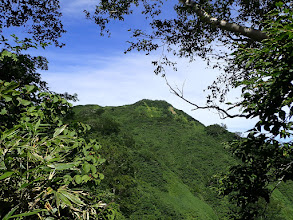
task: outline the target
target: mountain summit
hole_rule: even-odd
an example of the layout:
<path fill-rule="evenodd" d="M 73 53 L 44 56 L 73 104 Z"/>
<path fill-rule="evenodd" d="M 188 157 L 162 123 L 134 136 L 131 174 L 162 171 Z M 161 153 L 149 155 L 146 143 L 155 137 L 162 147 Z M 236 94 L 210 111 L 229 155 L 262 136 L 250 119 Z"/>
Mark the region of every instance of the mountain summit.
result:
<path fill-rule="evenodd" d="M 229 132 L 224 127 L 217 125 L 205 126 L 201 123 L 182 111 L 175 108 L 165 101 L 142 100 L 130 105 L 115 107 L 103 107 L 96 105 L 76 106 L 71 121 L 79 121 L 89 124 L 92 128 L 89 138 L 93 137 L 99 139 L 102 146 L 102 153 L 107 161 L 104 166 L 105 179 L 100 185 L 113 193 L 114 199 L 120 206 L 121 211 L 126 219 L 200 219 L 204 220 L 213 219 L 227 219 L 228 213 L 231 207 L 226 198 L 219 198 L 213 187 L 213 176 L 226 171 L 230 165 L 237 163 L 236 159 L 232 157 L 229 151 L 225 149 L 225 143 L 241 137 Z M 292 182 L 281 185 L 273 194 L 271 205 L 267 209 L 269 219 L 293 219 L 293 197 Z"/>

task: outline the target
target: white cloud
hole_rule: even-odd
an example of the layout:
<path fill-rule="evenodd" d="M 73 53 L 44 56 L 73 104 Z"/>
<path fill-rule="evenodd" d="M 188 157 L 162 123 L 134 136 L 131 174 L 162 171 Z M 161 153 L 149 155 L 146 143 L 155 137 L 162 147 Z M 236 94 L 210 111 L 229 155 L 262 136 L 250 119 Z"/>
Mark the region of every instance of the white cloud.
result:
<path fill-rule="evenodd" d="M 83 10 L 91 10 L 95 8 L 95 6 L 100 2 L 97 0 L 62 0 L 61 2 L 60 0 L 61 9 L 62 13 L 67 16 L 75 16 L 79 14 L 80 16 L 83 12 Z"/>
<path fill-rule="evenodd" d="M 176 96 L 171 94 L 163 78 L 152 73 L 154 68 L 151 63 L 154 57 L 148 57 L 135 53 L 126 55 L 106 57 L 94 55 L 55 55 L 54 59 L 62 63 L 69 64 L 61 66 L 53 66 L 52 70 L 43 73 L 44 80 L 48 82 L 51 89 L 57 92 L 61 92 L 78 93 L 80 101 L 75 104 L 97 104 L 103 106 L 115 106 L 131 104 L 142 99 L 165 100 L 175 107 L 184 111 L 193 117 L 206 125 L 225 123 L 230 131 L 245 131 L 253 126 L 254 121 L 242 119 L 229 119 L 221 120 L 219 116 L 215 111 L 203 110 L 192 111 L 193 107 Z M 186 97 L 197 104 L 204 105 L 206 100 L 206 95 L 203 91 L 215 78 L 218 72 L 215 70 L 205 68 L 205 63 L 200 61 L 191 64 L 183 61 L 179 63 L 179 72 L 168 72 L 168 79 L 171 84 L 180 86 L 186 81 L 184 89 Z M 69 59 L 74 62 L 69 63 Z"/>

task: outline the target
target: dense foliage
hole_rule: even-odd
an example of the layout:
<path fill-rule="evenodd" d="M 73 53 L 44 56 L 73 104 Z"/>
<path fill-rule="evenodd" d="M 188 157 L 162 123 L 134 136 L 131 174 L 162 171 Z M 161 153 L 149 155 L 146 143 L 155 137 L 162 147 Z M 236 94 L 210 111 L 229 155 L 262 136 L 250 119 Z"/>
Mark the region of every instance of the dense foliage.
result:
<path fill-rule="evenodd" d="M 43 57 L 35 57 L 23 52 L 31 47 L 38 48 L 38 41 L 44 41 L 35 33 L 38 38 L 20 40 L 13 35 L 14 43 L 4 38 L 0 41 L 4 44 L 0 54 L 0 185 L 0 219 L 113 219 L 120 216 L 119 209 L 115 203 L 111 202 L 113 194 L 101 189 L 100 183 L 104 178 L 102 172 L 102 164 L 106 161 L 100 155 L 100 144 L 94 139 L 84 140 L 85 133 L 89 130 L 89 126 L 78 122 L 69 126 L 63 123 L 64 117 L 70 112 L 71 106 L 63 97 L 71 100 L 77 97 L 66 94 L 59 95 L 50 91 L 37 72 L 38 68 L 47 69 L 47 60 Z M 23 24 L 18 20 L 11 24 L 7 24 L 6 28 L 10 25 Z M 45 47 L 47 43 L 41 42 L 40 46 Z M 23 22 L 28 22 L 25 16 Z M 53 36 L 50 40 L 55 41 Z M 7 19 L 10 17 L 1 17 Z"/>
<path fill-rule="evenodd" d="M 7 219 L 35 215 L 49 219 L 67 219 L 84 218 L 100 216 L 116 216 L 114 209 L 105 209 L 107 205 L 102 199 L 109 200 L 112 195 L 106 196 L 99 189 L 99 185 L 104 176 L 101 172 L 101 165 L 105 160 L 99 156 L 100 144 L 94 140 L 86 141 L 82 137 L 82 133 L 88 130 L 88 126 L 80 124 L 73 129 L 62 123 L 62 115 L 66 114 L 70 106 L 67 101 L 56 95 L 40 92 L 37 87 L 33 85 L 21 87 L 15 82 L 8 82 L 0 81 L 1 125 L 1 137 L 0 141 L 1 161 L 0 173 L 1 191 L 1 210 L 0 214 L 3 219 Z M 19 116 L 16 120 L 8 117 L 13 113 L 9 107 L 18 106 Z M 27 98 L 32 92 L 43 101 L 37 104 Z M 13 122 L 9 129 L 5 123 L 5 117 Z"/>
<path fill-rule="evenodd" d="M 269 19 L 264 27 L 269 37 L 269 39 L 263 41 L 261 46 L 256 48 L 248 48 L 244 45 L 240 46 L 238 50 L 234 53 L 234 58 L 231 65 L 235 66 L 232 77 L 232 81 L 235 87 L 242 87 L 243 99 L 238 105 L 243 108 L 243 114 L 248 118 L 259 118 L 258 122 L 252 130 L 247 139 L 234 143 L 231 147 L 232 153 L 242 160 L 243 164 L 231 168 L 229 174 L 224 179 L 223 195 L 231 194 L 233 200 L 240 206 L 240 215 L 236 218 L 245 219 L 251 219 L 260 213 L 265 216 L 265 211 L 259 207 L 258 202 L 262 198 L 269 202 L 272 191 L 283 181 L 292 180 L 292 163 L 293 159 L 292 150 L 292 136 L 293 124 L 292 119 L 293 111 L 293 107 L 292 103 L 293 99 L 293 61 L 292 51 L 293 49 L 293 18 L 293 12 L 285 7 L 280 2 L 279 9 L 272 12 L 268 15 Z"/>
<path fill-rule="evenodd" d="M 212 178 L 215 174 L 227 171 L 228 167 L 238 163 L 225 148 L 227 142 L 240 138 L 238 135 L 228 132 L 223 125 L 213 125 L 206 127 L 183 112 L 174 108 L 169 104 L 163 101 L 143 100 L 131 105 L 116 107 L 103 107 L 94 105 L 78 106 L 74 107 L 73 121 L 79 121 L 94 125 L 99 129 L 92 129 L 90 137 L 98 136 L 103 146 L 101 150 L 106 159 L 104 172 L 105 180 L 101 184 L 115 193 L 114 200 L 118 202 L 124 216 L 130 219 L 229 219 L 229 212 L 236 207 L 228 203 L 228 199 L 223 199 L 213 189 L 217 182 L 217 178 Z M 293 218 L 292 201 L 292 182 L 280 185 L 272 194 L 271 202 L 266 209 L 266 218 L 271 219 L 289 219 Z M 111 128 L 106 136 L 101 133 L 100 129 L 105 121 L 113 121 L 117 129 Z"/>
<path fill-rule="evenodd" d="M 65 31 L 61 22 L 60 18 L 62 15 L 60 12 L 59 0 L 52 0 L 48 1 L 44 0 L 20 0 L 16 1 L 6 0 L 2 0 L 0 3 L 0 26 L 1 38 L 6 38 L 9 36 L 5 36 L 5 29 L 13 27 L 26 27 L 25 30 L 29 37 L 25 39 L 40 44 L 47 44 L 53 42 L 56 46 L 60 46 L 64 45 L 57 40 Z"/>

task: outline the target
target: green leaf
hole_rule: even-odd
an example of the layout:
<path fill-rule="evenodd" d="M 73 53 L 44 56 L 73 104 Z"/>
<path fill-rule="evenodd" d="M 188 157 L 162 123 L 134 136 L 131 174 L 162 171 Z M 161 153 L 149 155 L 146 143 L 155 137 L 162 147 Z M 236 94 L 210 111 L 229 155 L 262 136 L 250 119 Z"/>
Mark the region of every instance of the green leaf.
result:
<path fill-rule="evenodd" d="M 104 178 L 104 174 L 100 173 L 99 172 L 99 176 L 102 181 Z"/>
<path fill-rule="evenodd" d="M 18 98 L 19 104 L 26 106 L 30 105 L 32 103 L 29 101 L 24 99 Z"/>
<path fill-rule="evenodd" d="M 35 209 L 37 210 L 32 210 L 34 211 L 18 214 L 10 217 L 7 219 L 14 218 L 22 217 L 34 215 L 40 212 L 44 212 L 48 210 L 45 209 Z"/>
<path fill-rule="evenodd" d="M 101 163 L 103 163 L 107 160 L 103 158 L 102 158 L 98 158 L 98 162 Z"/>
<path fill-rule="evenodd" d="M 77 165 L 79 164 L 75 162 L 76 163 L 60 163 L 46 165 L 49 167 L 57 170 L 64 170 L 72 168 L 76 166 Z"/>
<path fill-rule="evenodd" d="M 93 149 L 97 151 L 98 150 L 102 147 L 98 144 L 94 144 L 93 147 Z"/>
<path fill-rule="evenodd" d="M 4 98 L 6 102 L 10 102 L 12 99 L 12 97 L 7 95 L 3 95 L 3 99 Z"/>
<path fill-rule="evenodd" d="M 91 166 L 91 170 L 93 174 L 97 172 L 97 170 L 96 166 L 92 165 Z"/>
<path fill-rule="evenodd" d="M 54 133 L 53 135 L 53 139 L 54 138 L 64 131 L 64 130 L 67 126 L 68 125 L 63 125 L 61 128 L 57 128 Z"/>
<path fill-rule="evenodd" d="M 76 183 L 79 184 L 82 182 L 82 177 L 80 175 L 76 175 L 74 178 Z"/>
<path fill-rule="evenodd" d="M 10 215 L 14 215 L 12 214 L 17 210 L 18 206 L 15 206 L 15 207 L 10 210 L 12 211 L 10 211 L 4 216 L 2 220 L 7 220 L 12 216 Z"/>
<path fill-rule="evenodd" d="M 285 4 L 282 2 L 277 2 L 275 5 L 278 7 L 281 7 Z"/>
<path fill-rule="evenodd" d="M 34 130 L 35 128 L 35 131 L 39 128 L 40 124 L 40 118 L 36 124 Z"/>
<path fill-rule="evenodd" d="M 34 106 L 29 107 L 27 108 L 27 112 L 31 113 L 31 112 L 35 111 L 36 107 Z"/>
<path fill-rule="evenodd" d="M 25 86 L 28 92 L 29 92 L 33 91 L 36 87 L 33 85 L 27 85 Z"/>
<path fill-rule="evenodd" d="M 80 198 L 74 195 L 75 194 L 70 193 L 66 190 L 60 190 L 58 191 L 70 200 L 70 201 L 80 206 L 85 205 L 84 202 L 79 199 Z"/>
<path fill-rule="evenodd" d="M 1 110 L 0 115 L 4 115 L 7 114 L 7 110 L 4 108 L 2 109 Z"/>
<path fill-rule="evenodd" d="M 20 91 L 15 91 L 15 89 L 12 93 L 12 96 L 19 96 L 21 94 Z"/>
<path fill-rule="evenodd" d="M 3 161 L 2 161 L 0 163 L 0 170 L 6 170 L 8 168 L 5 166 L 5 162 Z M 2 153 L 2 152 L 1 151 L 1 153 Z"/>
<path fill-rule="evenodd" d="M 7 172 L 6 172 L 2 175 L 0 176 L 0 180 L 2 180 L 11 176 L 14 172 L 10 171 L 9 171 Z"/>
<path fill-rule="evenodd" d="M 91 169 L 91 165 L 89 163 L 85 163 L 84 165 L 83 163 L 83 170 L 86 172 L 84 173 L 89 173 L 90 169 Z"/>
<path fill-rule="evenodd" d="M 83 175 L 82 177 L 82 181 L 86 182 L 90 180 L 92 178 L 87 175 Z"/>
<path fill-rule="evenodd" d="M 58 102 L 59 99 L 55 96 L 54 95 L 53 101 L 54 103 Z"/>
<path fill-rule="evenodd" d="M 3 50 L 1 53 L 0 60 L 3 61 L 4 57 L 11 57 L 12 55 L 12 53 L 6 50 Z"/>
<path fill-rule="evenodd" d="M 62 194 L 60 193 L 62 192 L 56 192 L 56 194 L 57 198 L 61 200 L 62 202 L 68 206 L 72 206 L 72 203 L 66 198 L 68 197 L 66 197 Z"/>

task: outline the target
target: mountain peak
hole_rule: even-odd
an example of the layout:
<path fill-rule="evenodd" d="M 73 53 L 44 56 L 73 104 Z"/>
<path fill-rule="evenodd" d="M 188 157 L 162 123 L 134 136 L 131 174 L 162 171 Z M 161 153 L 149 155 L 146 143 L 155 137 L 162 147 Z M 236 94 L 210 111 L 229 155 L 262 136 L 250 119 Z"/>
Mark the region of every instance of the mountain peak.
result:
<path fill-rule="evenodd" d="M 143 99 L 139 101 L 133 104 L 136 105 L 147 105 L 151 107 L 166 107 L 173 106 L 167 102 L 163 100 L 153 100 L 147 99 Z"/>

